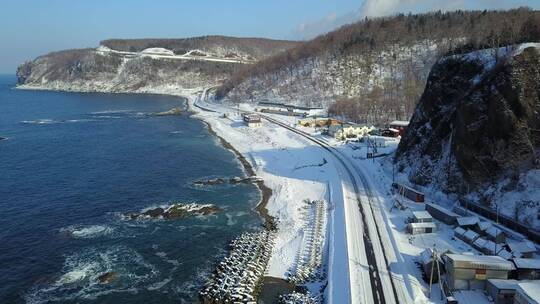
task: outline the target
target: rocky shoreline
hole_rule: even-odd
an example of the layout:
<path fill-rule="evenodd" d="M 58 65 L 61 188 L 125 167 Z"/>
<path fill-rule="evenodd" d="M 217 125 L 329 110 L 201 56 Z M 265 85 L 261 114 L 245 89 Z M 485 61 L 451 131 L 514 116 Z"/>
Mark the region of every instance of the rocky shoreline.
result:
<path fill-rule="evenodd" d="M 256 208 L 257 211 L 261 216 L 264 220 L 265 227 L 275 227 L 275 218 L 269 214 L 267 209 L 267 205 L 272 194 L 272 189 L 271 189 L 265 185 L 263 179 L 259 179 L 254 181 L 261 193 L 261 199 L 259 203 Z M 234 153 L 242 165 L 249 178 L 253 178 L 256 177 L 255 171 L 247 159 L 237 150 L 228 142 L 216 133 L 208 122 L 202 120 L 207 126 L 210 134 L 218 138 L 222 146 Z"/>

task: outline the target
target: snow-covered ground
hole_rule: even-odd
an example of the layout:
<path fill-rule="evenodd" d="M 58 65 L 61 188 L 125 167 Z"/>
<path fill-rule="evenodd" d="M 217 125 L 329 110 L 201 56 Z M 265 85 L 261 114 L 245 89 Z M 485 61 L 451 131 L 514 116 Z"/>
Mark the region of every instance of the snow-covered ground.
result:
<path fill-rule="evenodd" d="M 218 112 L 201 111 L 192 106 L 198 112 L 196 116 L 210 124 L 213 130 L 237 149 L 251 164 L 257 175 L 263 178 L 266 185 L 274 191 L 266 207 L 269 213 L 277 219 L 278 230 L 275 245 L 266 275 L 281 278 L 287 278 L 290 272 L 295 270 L 295 266 L 303 251 L 302 241 L 307 233 L 304 219 L 306 200 L 323 200 L 327 202 L 326 214 L 328 225 L 324 244 L 325 251 L 323 261 L 328 270 L 329 284 L 327 288 L 327 301 L 331 303 L 349 303 L 349 282 L 347 256 L 342 204 L 336 203 L 343 201 L 341 180 L 333 159 L 325 153 L 323 149 L 304 138 L 284 129 L 265 121 L 261 127 L 251 128 L 244 125 L 241 115 L 233 109 L 205 104 Z M 321 284 L 308 284 L 313 294 L 320 294 Z M 196 96 L 189 99 L 192 104 Z M 222 117 L 225 112 L 228 117 Z"/>
<path fill-rule="evenodd" d="M 413 303 L 443 303 L 439 286 L 435 285 L 429 299 L 429 287 L 422 277 L 422 273 L 418 264 L 420 253 L 427 248 L 434 248 L 440 253 L 447 252 L 481 254 L 463 241 L 454 238 L 453 227 L 437 221 L 438 233 L 422 234 L 412 236 L 405 231 L 407 221 L 414 211 L 424 210 L 425 206 L 408 200 L 394 193 L 391 189 L 392 181 L 407 183 L 406 175 L 394 174 L 390 156 L 373 159 L 366 159 L 368 149 L 365 143 L 343 143 L 323 135 L 315 129 L 296 126 L 298 118 L 268 114 L 272 118 L 303 131 L 335 148 L 345 158 L 347 167 L 352 168 L 357 180 L 363 175 L 366 179 L 362 184 L 367 184 L 372 192 L 371 201 L 365 189 L 355 190 L 343 165 L 328 152 L 316 144 L 297 134 L 264 120 L 260 128 L 249 128 L 243 124 L 239 110 L 253 110 L 251 105 L 242 104 L 234 108 L 198 101 L 199 105 L 217 112 L 199 111 L 196 116 L 210 124 L 217 134 L 229 142 L 250 161 L 256 172 L 274 192 L 266 208 L 278 221 L 278 235 L 267 275 L 287 279 L 296 264 L 303 247 L 303 241 L 308 233 L 305 229 L 306 200 L 324 200 L 328 203 L 327 218 L 328 223 L 323 261 L 327 272 L 327 287 L 324 293 L 326 303 L 373 303 L 372 290 L 363 234 L 367 233 L 372 241 L 386 302 Z M 464 291 L 455 295 L 463 301 L 478 303 L 488 301 L 482 292 Z M 378 148 L 378 153 L 393 153 L 400 140 L 377 138 L 378 143 L 385 142 L 384 146 Z M 369 231 L 365 231 L 356 198 L 361 201 Z M 428 194 L 427 201 L 441 201 L 442 197 L 438 192 Z M 311 293 L 318 294 L 321 284 L 308 284 Z M 396 207 L 396 199 L 404 206 L 404 211 Z M 397 300 L 392 295 L 392 285 L 395 286 Z M 453 199 L 447 196 L 444 201 L 448 204 Z M 198 97 L 192 96 L 190 100 L 191 104 Z"/>

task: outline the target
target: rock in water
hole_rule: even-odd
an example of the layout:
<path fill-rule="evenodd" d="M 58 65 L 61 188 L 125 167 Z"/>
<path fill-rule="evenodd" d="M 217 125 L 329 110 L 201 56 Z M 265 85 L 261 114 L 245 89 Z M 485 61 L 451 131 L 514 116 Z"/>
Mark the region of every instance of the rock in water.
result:
<path fill-rule="evenodd" d="M 164 208 L 160 207 L 150 209 L 140 213 L 128 213 L 124 215 L 129 219 L 148 218 L 179 219 L 195 215 L 209 215 L 220 211 L 220 208 L 210 204 L 199 205 L 194 203 L 186 204 L 177 203 Z"/>
<path fill-rule="evenodd" d="M 182 109 L 180 107 L 176 107 L 167 111 L 155 113 L 157 114 L 154 115 L 159 116 L 165 116 L 178 115 L 182 114 Z"/>
<path fill-rule="evenodd" d="M 97 278 L 98 282 L 103 284 L 107 284 L 109 283 L 116 277 L 117 273 L 115 272 L 108 272 L 104 273 Z"/>
<path fill-rule="evenodd" d="M 148 216 L 154 218 L 156 218 L 164 215 L 165 214 L 165 210 L 163 208 L 159 207 L 157 208 L 148 210 L 142 213 L 142 215 Z"/>

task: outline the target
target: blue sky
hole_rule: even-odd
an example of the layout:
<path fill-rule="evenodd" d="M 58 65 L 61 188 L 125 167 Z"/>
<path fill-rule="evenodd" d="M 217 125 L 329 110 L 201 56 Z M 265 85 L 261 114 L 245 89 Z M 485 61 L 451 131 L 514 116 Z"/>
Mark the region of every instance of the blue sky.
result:
<path fill-rule="evenodd" d="M 358 18 L 371 12 L 363 8 L 363 0 L 228 0 L 175 0 L 133 0 L 129 1 L 111 0 L 37 0 L 15 1 L 2 2 L 0 13 L 0 73 L 13 73 L 19 63 L 47 52 L 69 48 L 93 47 L 98 45 L 99 41 L 107 38 L 186 37 L 213 34 L 248 37 L 263 37 L 285 39 L 306 39 Z M 492 8 L 525 5 L 538 8 L 538 0 L 364 0 L 377 7 L 373 14 L 387 14 L 402 10 L 413 11 L 437 9 L 474 8 Z"/>

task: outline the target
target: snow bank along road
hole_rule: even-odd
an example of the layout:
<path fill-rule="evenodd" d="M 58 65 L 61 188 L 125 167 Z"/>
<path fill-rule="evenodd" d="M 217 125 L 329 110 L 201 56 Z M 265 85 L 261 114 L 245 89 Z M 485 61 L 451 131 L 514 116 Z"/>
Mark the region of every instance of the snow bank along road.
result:
<path fill-rule="evenodd" d="M 400 303 L 398 295 L 389 271 L 388 263 L 385 250 L 381 240 L 381 234 L 373 215 L 372 204 L 373 192 L 367 179 L 361 171 L 351 170 L 349 160 L 336 149 L 324 142 L 273 118 L 264 115 L 265 120 L 287 129 L 308 139 L 329 152 L 340 163 L 348 178 L 349 183 L 344 184 L 344 198 L 346 222 L 347 242 L 349 257 L 350 286 L 351 294 L 351 303 L 363 303 L 367 302 L 380 303 Z M 351 208 L 350 199 L 354 200 L 359 208 Z M 358 179 L 364 188 L 363 195 L 358 184 Z M 361 261 L 367 261 L 367 270 L 366 265 Z M 369 272 L 367 281 L 366 270 Z"/>

